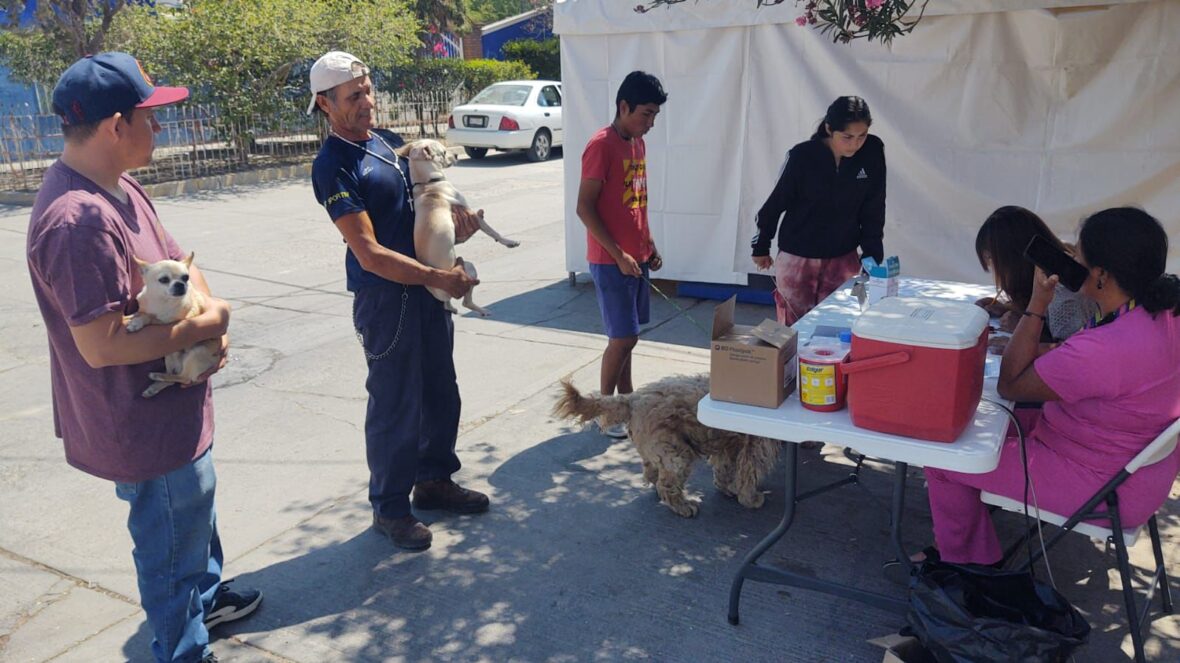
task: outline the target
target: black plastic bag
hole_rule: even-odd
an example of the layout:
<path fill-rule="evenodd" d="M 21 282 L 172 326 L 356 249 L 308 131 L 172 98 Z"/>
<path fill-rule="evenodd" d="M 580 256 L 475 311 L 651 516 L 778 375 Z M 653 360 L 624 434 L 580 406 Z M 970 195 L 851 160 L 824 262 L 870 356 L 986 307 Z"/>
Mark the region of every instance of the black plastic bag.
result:
<path fill-rule="evenodd" d="M 1027 662 L 1064 661 L 1072 651 L 1086 641 L 1091 628 L 1080 613 L 1059 593 L 1050 586 L 1034 579 L 1031 572 L 1003 571 L 984 566 L 928 561 L 921 564 L 910 583 L 908 622 L 922 643 L 940 663 Z"/>

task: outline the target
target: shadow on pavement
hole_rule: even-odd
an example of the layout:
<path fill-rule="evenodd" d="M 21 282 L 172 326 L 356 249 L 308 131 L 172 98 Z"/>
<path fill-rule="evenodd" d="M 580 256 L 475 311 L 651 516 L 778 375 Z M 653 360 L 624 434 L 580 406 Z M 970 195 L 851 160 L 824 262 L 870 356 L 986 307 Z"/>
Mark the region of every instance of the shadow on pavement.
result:
<path fill-rule="evenodd" d="M 701 513 L 695 520 L 677 517 L 662 505 L 642 479 L 639 458 L 629 441 L 612 441 L 592 429 L 566 431 L 518 453 L 499 465 L 488 480 L 495 492 L 492 512 L 481 516 L 421 516 L 437 524 L 435 548 L 423 554 L 403 553 L 368 528 L 367 508 L 332 517 L 346 533 L 305 522 L 291 538 L 273 545 L 292 557 L 240 577 L 243 584 L 265 590 L 266 602 L 255 616 L 218 632 L 273 651 L 267 640 L 301 638 L 307 660 L 381 660 L 405 657 L 422 660 L 617 660 L 637 658 L 673 660 L 815 660 L 815 652 L 841 652 L 844 660 L 879 660 L 880 653 L 864 641 L 903 627 L 905 618 L 799 589 L 748 582 L 742 599 L 742 626 L 732 628 L 724 619 L 731 574 L 754 543 L 773 528 L 783 510 L 781 462 L 762 486 L 770 493 L 763 509 L 747 510 L 713 490 L 710 469 L 701 462 L 688 483 L 689 490 L 703 497 Z M 766 555 L 766 561 L 806 575 L 822 576 L 891 595 L 905 592 L 883 578 L 879 565 L 889 558 L 887 505 L 892 485 L 893 466 L 867 462 L 861 472 L 864 489 L 845 488 L 802 504 L 790 534 Z M 1109 557 L 1080 537 L 1069 537 L 1053 554 L 1057 584 L 1084 612 L 1094 628 L 1090 643 L 1075 655 L 1076 662 L 1125 660 L 1121 645 L 1127 635 L 1118 580 L 1107 575 Z M 820 451 L 800 451 L 801 491 L 844 477 L 851 469 L 840 448 L 830 444 Z M 910 472 L 905 539 L 915 551 L 932 540 L 922 471 Z M 1153 660 L 1177 660 L 1180 644 L 1157 633 L 1148 638 Z M 1006 514 L 997 520 L 1002 540 L 1011 541 L 1022 531 L 1023 519 Z M 146 651 L 149 638 L 141 631 L 123 650 L 129 654 Z M 1160 524 L 1165 531 L 1180 525 L 1170 512 Z M 492 452 L 478 444 L 467 453 Z"/>
<path fill-rule="evenodd" d="M 568 278 L 500 300 L 488 307 L 496 321 L 535 327 L 602 335 L 605 344 L 605 333 L 593 283 L 587 275 L 579 275 L 576 284 L 571 287 Z M 650 292 L 651 303 L 650 322 L 640 326 L 640 339 L 704 349 L 709 345 L 713 315 L 717 301 L 675 296 L 675 282 L 655 281 L 656 285 L 671 301 L 655 291 Z M 773 307 L 739 303 L 735 320 L 740 324 L 756 324 L 767 317 L 774 318 Z M 476 315 L 467 311 L 468 316 Z"/>

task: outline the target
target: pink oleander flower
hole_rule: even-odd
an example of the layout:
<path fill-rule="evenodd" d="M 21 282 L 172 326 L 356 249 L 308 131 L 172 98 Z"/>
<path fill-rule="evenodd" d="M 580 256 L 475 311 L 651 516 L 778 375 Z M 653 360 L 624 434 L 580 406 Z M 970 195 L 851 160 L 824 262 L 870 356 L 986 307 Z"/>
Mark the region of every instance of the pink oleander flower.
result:
<path fill-rule="evenodd" d="M 868 10 L 875 10 L 881 7 L 885 2 L 885 0 L 866 0 L 865 5 Z"/>
<path fill-rule="evenodd" d="M 796 26 L 806 26 L 808 23 L 808 18 L 804 15 L 799 15 L 795 20 Z"/>

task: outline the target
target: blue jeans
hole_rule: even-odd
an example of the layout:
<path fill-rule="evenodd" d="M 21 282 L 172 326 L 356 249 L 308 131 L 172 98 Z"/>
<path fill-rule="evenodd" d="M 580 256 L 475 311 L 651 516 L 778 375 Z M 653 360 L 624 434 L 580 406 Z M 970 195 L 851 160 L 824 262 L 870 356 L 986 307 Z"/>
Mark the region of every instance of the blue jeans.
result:
<path fill-rule="evenodd" d="M 369 397 L 365 424 L 366 452 L 370 475 L 369 499 L 375 513 L 386 518 L 400 518 L 411 514 L 409 495 L 415 483 L 448 478 L 461 467 L 455 451 L 461 404 L 453 358 L 454 330 L 450 312 L 422 286 L 408 286 L 392 283 L 365 287 L 354 293 L 354 324 L 363 341 L 368 369 L 366 387 Z"/>
<path fill-rule="evenodd" d="M 141 601 L 154 635 L 152 650 L 157 661 L 198 661 L 209 652 L 209 636 L 202 620 L 220 585 L 223 555 L 217 531 L 214 504 L 216 478 L 210 451 L 198 459 L 160 477 L 137 483 L 116 483 L 116 496 L 129 503 L 128 528 L 134 543 L 133 552 Z"/>

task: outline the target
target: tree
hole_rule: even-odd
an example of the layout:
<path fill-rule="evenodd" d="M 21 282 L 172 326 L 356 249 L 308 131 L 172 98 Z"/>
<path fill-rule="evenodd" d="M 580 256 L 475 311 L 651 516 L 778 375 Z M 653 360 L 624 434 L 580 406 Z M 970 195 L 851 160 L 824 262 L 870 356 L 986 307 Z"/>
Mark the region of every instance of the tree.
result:
<path fill-rule="evenodd" d="M 467 20 L 465 0 L 413 0 L 412 4 L 415 16 L 423 26 L 436 28 L 440 32 L 462 29 L 466 25 Z"/>
<path fill-rule="evenodd" d="M 550 80 L 560 80 L 560 54 L 558 38 L 554 37 L 540 41 L 529 39 L 523 39 L 508 41 L 501 49 L 506 60 L 523 62 L 537 74 L 538 78 Z"/>
<path fill-rule="evenodd" d="M 465 0 L 412 0 L 412 8 L 416 17 L 422 25 L 422 29 L 419 35 L 422 45 L 430 52 L 439 55 L 445 52 L 445 47 L 443 43 L 443 34 L 447 32 L 455 32 L 464 28 L 467 23 Z"/>
<path fill-rule="evenodd" d="M 136 55 L 157 80 L 190 87 L 193 102 L 215 104 L 224 123 L 217 128 L 222 136 L 238 145 L 239 158 L 245 161 L 254 142 L 254 131 L 270 129 L 284 119 L 301 117 L 308 100 L 307 71 L 312 61 L 330 49 L 348 50 L 374 68 L 387 68 L 406 61 L 416 45 L 417 21 L 403 0 L 189 0 L 173 8 L 135 7 L 122 13 L 111 33 L 111 42 Z"/>
<path fill-rule="evenodd" d="M 4 13 L 4 31 L 0 36 L 0 63 L 11 69 L 13 78 L 20 81 L 52 84 L 67 66 L 82 56 L 102 51 L 106 43 L 107 35 L 116 17 L 129 3 L 125 0 L 0 0 L 0 8 Z M 21 28 L 18 21 L 33 1 L 37 5 L 34 13 L 35 27 Z M 142 4 L 144 0 L 131 0 L 131 4 Z"/>
<path fill-rule="evenodd" d="M 798 26 L 812 26 L 823 34 L 830 35 L 834 42 L 850 43 L 853 39 L 864 38 L 870 41 L 877 40 L 888 44 L 895 37 L 910 33 L 921 20 L 929 0 L 806 0 L 803 13 L 795 21 Z M 645 13 L 659 7 L 669 8 L 687 0 L 646 0 L 633 9 L 639 13 Z M 758 8 L 783 4 L 787 0 L 753 0 Z M 917 17 L 908 14 L 915 6 L 919 6 Z M 796 7 L 805 0 L 795 0 Z"/>
<path fill-rule="evenodd" d="M 484 25 L 544 6 L 548 6 L 552 4 L 551 0 L 468 0 L 469 11 L 468 16 L 471 22 L 480 25 Z"/>

